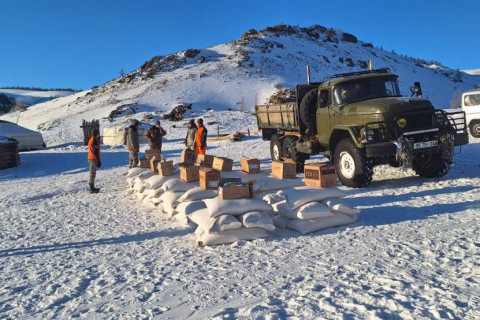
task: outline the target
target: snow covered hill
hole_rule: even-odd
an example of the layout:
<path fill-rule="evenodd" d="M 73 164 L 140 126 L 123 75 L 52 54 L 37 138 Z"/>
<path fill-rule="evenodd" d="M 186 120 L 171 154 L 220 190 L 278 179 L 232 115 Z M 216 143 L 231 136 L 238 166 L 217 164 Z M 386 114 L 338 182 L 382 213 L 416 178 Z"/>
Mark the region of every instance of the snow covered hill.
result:
<path fill-rule="evenodd" d="M 209 108 L 217 110 L 237 109 L 252 110 L 255 103 L 266 103 L 270 96 L 282 88 L 292 88 L 297 84 L 306 82 L 306 64 L 311 65 L 313 81 L 321 81 L 325 75 L 366 69 L 366 60 L 372 60 L 374 67 L 388 67 L 400 77 L 401 89 L 404 95 L 410 95 L 409 88 L 415 80 L 422 83 L 424 94 L 439 108 L 448 108 L 453 96 L 480 83 L 480 77 L 458 72 L 441 66 L 423 64 L 416 60 L 385 51 L 358 40 L 355 36 L 319 26 L 304 28 L 281 25 L 260 31 L 250 30 L 238 40 L 204 49 L 192 49 L 165 56 L 154 57 L 139 68 L 100 87 L 36 105 L 20 115 L 19 124 L 42 132 L 48 145 L 55 145 L 82 140 L 80 126 L 83 119 L 101 119 L 101 127 L 123 125 L 128 117 L 142 118 L 147 114 L 158 118 L 161 112 L 168 111 L 180 103 L 193 103 L 193 113 L 201 114 Z M 121 114 L 111 122 L 107 119 L 115 109 Z M 1 117 L 6 120 L 17 120 L 17 113 Z M 137 114 L 127 115 L 132 112 Z"/>
<path fill-rule="evenodd" d="M 70 91 L 54 90 L 38 90 L 16 89 L 8 89 L 0 88 L 0 94 L 5 94 L 8 98 L 13 99 L 17 102 L 29 106 L 41 103 L 63 97 L 70 95 L 74 92 Z"/>

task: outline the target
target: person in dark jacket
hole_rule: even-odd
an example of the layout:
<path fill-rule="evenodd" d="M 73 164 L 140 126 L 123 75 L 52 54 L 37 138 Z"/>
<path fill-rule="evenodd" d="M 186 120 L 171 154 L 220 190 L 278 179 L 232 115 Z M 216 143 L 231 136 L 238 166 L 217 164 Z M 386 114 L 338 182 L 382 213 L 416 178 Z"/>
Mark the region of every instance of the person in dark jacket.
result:
<path fill-rule="evenodd" d="M 199 154 L 204 154 L 206 153 L 207 143 L 207 130 L 205 126 L 203 124 L 203 119 L 198 119 L 197 122 L 197 128 L 195 136 L 195 150 L 196 156 Z"/>
<path fill-rule="evenodd" d="M 151 127 L 147 132 L 146 137 L 148 141 L 150 146 L 150 150 L 158 150 L 159 153 L 161 153 L 162 143 L 162 137 L 166 135 L 166 131 L 161 127 L 160 122 L 161 121 L 157 120 L 154 126 Z"/>
<path fill-rule="evenodd" d="M 139 159 L 138 160 L 139 145 L 138 128 L 139 124 L 140 124 L 138 120 L 134 119 L 133 119 L 130 126 L 126 131 L 125 142 L 127 149 L 129 152 L 129 168 L 137 167 Z"/>
<path fill-rule="evenodd" d="M 188 124 L 188 129 L 186 137 L 184 141 L 185 144 L 187 148 L 191 150 L 195 150 L 195 142 L 197 127 L 194 119 L 191 119 Z"/>
<path fill-rule="evenodd" d="M 94 182 L 96 175 L 97 168 L 101 168 L 101 163 L 100 140 L 100 135 L 98 129 L 92 129 L 91 133 L 91 137 L 88 143 L 88 150 L 89 172 L 89 185 L 90 193 L 99 193 L 100 189 L 94 187 Z"/>

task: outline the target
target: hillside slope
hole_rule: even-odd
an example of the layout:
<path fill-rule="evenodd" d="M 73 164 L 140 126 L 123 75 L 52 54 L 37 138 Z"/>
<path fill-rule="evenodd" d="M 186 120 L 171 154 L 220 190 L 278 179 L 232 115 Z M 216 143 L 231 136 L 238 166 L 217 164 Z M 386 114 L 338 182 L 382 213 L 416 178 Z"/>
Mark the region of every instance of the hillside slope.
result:
<path fill-rule="evenodd" d="M 404 95 L 409 95 L 409 88 L 414 81 L 421 81 L 425 95 L 439 108 L 448 108 L 453 96 L 480 83 L 480 78 L 436 65 L 427 66 L 414 59 L 400 56 L 374 47 L 370 44 L 359 41 L 355 36 L 319 26 L 304 28 L 283 25 L 259 31 L 249 30 L 239 40 L 199 50 L 192 49 L 165 56 L 154 57 L 139 68 L 100 87 L 34 106 L 20 116 L 19 123 L 32 129 L 41 130 L 49 145 L 58 144 L 81 140 L 81 130 L 76 130 L 83 119 L 101 118 L 101 126 L 124 125 L 127 113 L 137 113 L 136 117 L 140 118 L 146 113 L 158 118 L 158 113 L 170 110 L 180 103 L 192 103 L 194 112 L 201 112 L 211 107 L 216 110 L 237 109 L 253 110 L 255 103 L 264 103 L 280 88 L 293 87 L 297 84 L 306 82 L 305 65 L 311 65 L 313 81 L 321 81 L 325 75 L 366 69 L 366 61 L 371 59 L 374 67 L 388 67 L 400 77 L 400 88 Z M 106 119 L 115 110 L 120 111 L 120 116 L 110 122 Z M 2 117 L 6 120 L 18 119 L 16 113 Z"/>

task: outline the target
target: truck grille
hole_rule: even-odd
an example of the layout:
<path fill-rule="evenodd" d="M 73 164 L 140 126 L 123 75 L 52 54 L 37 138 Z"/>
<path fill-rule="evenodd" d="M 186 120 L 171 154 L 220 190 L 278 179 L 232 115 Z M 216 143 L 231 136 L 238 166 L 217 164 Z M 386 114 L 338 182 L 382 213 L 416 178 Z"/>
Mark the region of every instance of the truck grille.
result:
<path fill-rule="evenodd" d="M 410 131 L 422 129 L 430 128 L 434 126 L 433 121 L 433 113 L 434 112 L 431 111 L 427 112 L 417 113 L 400 116 L 407 120 L 407 126 L 404 131 Z"/>

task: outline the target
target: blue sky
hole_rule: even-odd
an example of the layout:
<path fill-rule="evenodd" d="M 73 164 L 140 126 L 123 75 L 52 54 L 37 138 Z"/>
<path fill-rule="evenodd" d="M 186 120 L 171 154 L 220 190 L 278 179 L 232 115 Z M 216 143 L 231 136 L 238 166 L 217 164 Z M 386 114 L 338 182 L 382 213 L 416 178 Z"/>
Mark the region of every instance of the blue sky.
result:
<path fill-rule="evenodd" d="M 362 41 L 371 42 L 377 47 L 414 57 L 438 61 L 453 69 L 480 69 L 480 1 L 473 0 L 453 1 L 440 0 L 412 1 L 362 1 L 358 0 L 318 1 L 291 0 L 287 1 L 214 0 L 210 1 L 93 0 L 0 0 L 0 86 L 36 86 L 50 88 L 88 89 L 95 85 L 101 85 L 118 76 L 121 69 L 127 72 L 137 68 L 147 60 L 156 55 L 163 55 L 192 48 L 202 48 L 238 39 L 247 30 L 253 28 L 258 30 L 281 23 L 305 27 L 316 24 L 337 29 L 354 34 Z"/>

